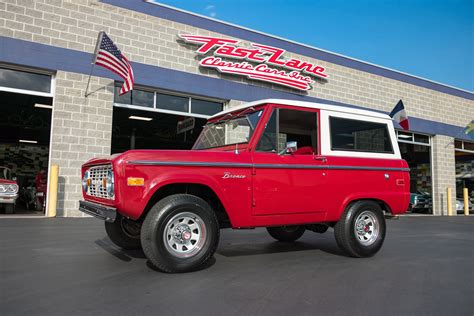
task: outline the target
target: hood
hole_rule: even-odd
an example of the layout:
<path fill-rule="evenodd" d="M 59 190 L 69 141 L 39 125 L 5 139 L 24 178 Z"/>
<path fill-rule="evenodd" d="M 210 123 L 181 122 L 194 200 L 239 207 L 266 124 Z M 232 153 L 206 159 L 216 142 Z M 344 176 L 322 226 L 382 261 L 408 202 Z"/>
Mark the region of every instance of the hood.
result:
<path fill-rule="evenodd" d="M 1 179 L 0 177 L 0 184 L 17 184 L 16 181 L 5 179 Z"/>
<path fill-rule="evenodd" d="M 230 162 L 239 163 L 248 162 L 250 158 L 249 152 L 242 150 L 237 153 L 233 150 L 228 151 L 216 150 L 130 150 L 114 157 L 112 159 L 115 163 L 124 162 L 135 162 L 137 161 L 144 162 L 142 161 L 151 162 L 155 161 L 160 162 L 171 162 L 175 163 L 184 162 Z"/>

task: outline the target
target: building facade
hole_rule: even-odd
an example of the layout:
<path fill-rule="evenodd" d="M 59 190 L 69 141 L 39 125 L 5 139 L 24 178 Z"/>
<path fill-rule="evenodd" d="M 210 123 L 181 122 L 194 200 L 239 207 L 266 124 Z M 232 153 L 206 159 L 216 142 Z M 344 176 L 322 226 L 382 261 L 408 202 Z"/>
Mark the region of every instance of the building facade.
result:
<path fill-rule="evenodd" d="M 473 93 L 325 51 L 147 1 L 103 0 L 8 0 L 0 3 L 0 95 L 5 106 L 3 129 L 17 131 L 1 140 L 0 160 L 22 178 L 25 189 L 27 180 L 36 177 L 38 171 L 56 163 L 60 169 L 58 216 L 83 216 L 77 209 L 81 194 L 80 166 L 89 158 L 107 155 L 132 148 L 189 148 L 207 117 L 225 108 L 260 99 L 281 98 L 365 108 L 388 113 L 401 98 L 410 118 L 410 131 L 398 131 L 401 150 L 411 167 L 412 192 L 426 193 L 433 201 L 426 211 L 436 214 L 446 214 L 446 191 L 448 187 L 459 197 L 463 187 L 473 190 L 473 143 L 466 138 L 463 129 L 474 117 L 474 97 Z M 100 67 L 90 67 L 99 31 L 105 31 L 132 63 L 135 77 L 135 91 L 119 97 L 118 90 L 122 83 L 118 76 Z M 311 89 L 293 87 L 281 78 L 273 78 L 268 82 L 269 75 L 244 76 L 203 65 L 203 59 L 214 56 L 225 62 L 245 63 L 254 67 L 261 64 L 290 73 L 294 70 L 312 85 Z M 248 49 L 234 58 L 216 53 L 217 44 L 203 54 L 196 52 L 206 43 L 186 40 L 181 35 L 232 40 L 228 45 Z M 193 117 L 191 129 L 183 132 L 176 126 Z M 293 69 L 280 64 L 290 60 L 300 61 L 314 67 L 293 64 Z M 285 51 L 280 57 L 270 52 L 275 48 Z M 251 51 L 263 47 L 267 53 L 259 55 Z M 263 55 L 268 59 L 257 61 Z"/>

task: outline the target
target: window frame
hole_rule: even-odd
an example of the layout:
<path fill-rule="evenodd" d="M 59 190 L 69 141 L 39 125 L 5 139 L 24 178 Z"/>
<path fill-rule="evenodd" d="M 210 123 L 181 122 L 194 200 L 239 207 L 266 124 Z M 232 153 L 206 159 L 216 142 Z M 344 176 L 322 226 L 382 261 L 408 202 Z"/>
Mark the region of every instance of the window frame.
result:
<path fill-rule="evenodd" d="M 51 81 L 50 88 L 50 92 L 43 92 L 25 89 L 12 88 L 0 85 L 0 91 L 5 92 L 17 93 L 37 96 L 46 97 L 50 97 L 54 98 L 54 94 L 56 86 L 56 77 L 54 72 L 47 71 L 38 69 L 34 69 L 23 67 L 8 65 L 0 63 L 0 68 L 14 71 L 31 73 L 33 74 L 37 74 L 50 76 Z"/>
<path fill-rule="evenodd" d="M 354 149 L 350 149 L 334 148 L 333 143 L 332 126 L 333 122 L 330 120 L 334 118 L 337 119 L 354 121 L 358 121 L 377 124 L 384 125 L 387 133 L 390 139 L 388 125 L 383 123 L 373 122 L 366 120 L 357 120 L 339 117 L 336 117 L 331 115 L 329 118 L 330 143 L 330 147 L 331 151 L 357 152 L 364 153 L 386 154 L 393 154 L 394 152 L 393 144 L 389 138 L 391 150 L 389 151 L 378 151 L 364 150 L 356 149 L 354 143 Z"/>
<path fill-rule="evenodd" d="M 474 142 L 473 141 L 469 141 L 458 139 L 453 140 L 461 142 L 461 148 L 458 148 L 454 145 L 455 152 L 456 151 L 470 153 L 474 153 L 474 150 L 465 149 L 465 143 L 470 143 L 474 144 Z"/>
<path fill-rule="evenodd" d="M 114 106 L 122 108 L 162 113 L 167 114 L 208 119 L 216 114 L 206 115 L 202 114 L 192 113 L 192 99 L 218 103 L 222 104 L 222 109 L 218 113 L 226 109 L 229 101 L 227 100 L 215 99 L 193 95 L 176 92 L 172 92 L 164 90 L 137 86 L 136 85 L 135 89 L 153 93 L 153 107 L 148 107 L 137 105 L 120 103 L 115 101 L 115 88 L 123 83 L 116 82 L 114 86 Z M 157 107 L 157 94 L 163 94 L 171 96 L 181 97 L 188 98 L 188 111 L 178 111 L 163 109 Z"/>
<path fill-rule="evenodd" d="M 320 124 L 321 144 L 321 155 L 344 157 L 371 158 L 394 159 L 401 159 L 401 156 L 397 141 L 395 130 L 392 121 L 387 118 L 372 116 L 368 120 L 366 115 L 328 110 L 321 110 L 320 113 L 321 120 Z M 331 148 L 330 117 L 334 117 L 368 122 L 379 123 L 386 125 L 392 148 L 392 153 L 369 152 L 344 150 L 334 150 Z"/>
<path fill-rule="evenodd" d="M 431 147 L 431 141 L 432 135 L 420 133 L 409 132 L 402 130 L 397 130 L 399 129 L 396 130 L 397 142 L 412 144 Z M 428 137 L 428 143 L 419 142 L 415 141 L 415 135 L 420 135 Z M 408 140 L 400 139 L 399 137 L 400 133 L 410 134 L 412 140 Z"/>
<path fill-rule="evenodd" d="M 265 131 L 265 127 L 273 115 L 273 111 L 277 110 L 276 121 L 277 121 L 276 128 L 276 132 L 279 136 L 280 126 L 279 122 L 280 116 L 279 110 L 282 109 L 314 113 L 316 114 L 316 137 L 317 145 L 313 156 L 320 156 L 321 150 L 321 113 L 320 109 L 315 108 L 301 107 L 289 106 L 282 104 L 266 104 L 266 111 L 263 115 L 261 122 L 259 123 L 260 127 L 259 130 L 254 133 L 254 138 L 251 145 L 250 150 L 255 153 L 264 154 L 278 154 L 278 147 L 277 152 L 257 151 L 257 147 L 259 142 Z"/>

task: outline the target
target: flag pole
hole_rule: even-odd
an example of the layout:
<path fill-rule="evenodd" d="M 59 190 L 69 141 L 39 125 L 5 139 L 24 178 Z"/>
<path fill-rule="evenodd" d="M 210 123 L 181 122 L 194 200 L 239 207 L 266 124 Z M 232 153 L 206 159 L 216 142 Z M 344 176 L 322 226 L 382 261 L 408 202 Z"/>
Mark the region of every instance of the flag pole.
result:
<path fill-rule="evenodd" d="M 86 88 L 84 97 L 85 96 L 87 99 L 88 95 L 88 90 L 90 83 L 91 77 L 94 67 L 97 57 L 98 52 L 100 48 L 100 44 L 101 44 L 104 33 L 104 31 L 100 31 L 98 35 L 98 36 L 94 53 L 91 63 L 91 67 L 90 71 Z"/>

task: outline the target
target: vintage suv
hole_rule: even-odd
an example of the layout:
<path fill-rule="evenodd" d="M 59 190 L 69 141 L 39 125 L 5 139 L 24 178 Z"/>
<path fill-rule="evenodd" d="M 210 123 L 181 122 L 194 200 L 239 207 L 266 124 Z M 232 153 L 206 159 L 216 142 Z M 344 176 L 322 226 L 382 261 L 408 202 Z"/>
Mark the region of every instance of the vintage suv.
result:
<path fill-rule="evenodd" d="M 167 272 L 182 272 L 198 269 L 206 265 L 218 246 L 220 227 L 239 229 L 265 227 L 274 239 L 285 242 L 296 241 L 307 230 L 322 233 L 333 226 L 337 245 L 351 257 L 366 257 L 374 255 L 382 246 L 386 229 L 384 215 L 392 216 L 406 212 L 410 198 L 408 164 L 401 158 L 392 122 L 389 116 L 377 112 L 308 102 L 270 99 L 245 104 L 219 113 L 209 119 L 192 150 L 132 150 L 106 158 L 92 159 L 82 166 L 82 181 L 84 201 L 80 201 L 80 211 L 105 220 L 105 229 L 112 242 L 125 249 L 142 248 L 149 261 L 160 270 Z"/>

